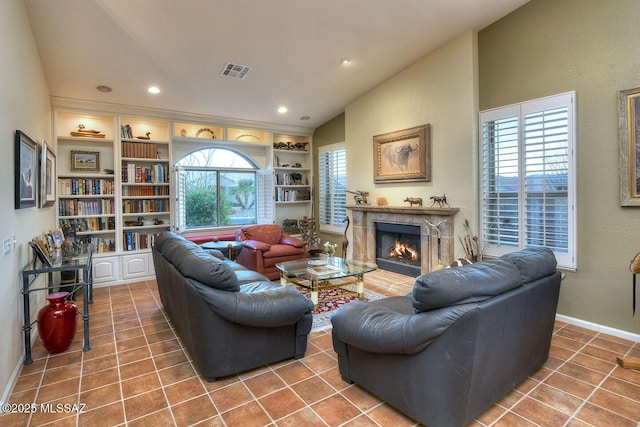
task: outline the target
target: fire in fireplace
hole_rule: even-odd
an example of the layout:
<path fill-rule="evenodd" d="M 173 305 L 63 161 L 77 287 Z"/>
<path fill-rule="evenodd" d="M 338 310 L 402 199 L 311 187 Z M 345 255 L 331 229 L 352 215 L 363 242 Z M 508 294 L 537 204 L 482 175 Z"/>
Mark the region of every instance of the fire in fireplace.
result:
<path fill-rule="evenodd" d="M 412 248 L 410 245 L 397 241 L 393 247 L 389 252 L 389 256 L 390 258 L 402 261 L 404 260 L 417 261 L 419 255 L 418 250 Z"/>
<path fill-rule="evenodd" d="M 421 256 L 420 251 L 421 243 L 420 226 L 412 225 L 375 222 L 376 236 L 376 264 L 382 269 L 412 276 L 418 276 L 421 272 Z"/>

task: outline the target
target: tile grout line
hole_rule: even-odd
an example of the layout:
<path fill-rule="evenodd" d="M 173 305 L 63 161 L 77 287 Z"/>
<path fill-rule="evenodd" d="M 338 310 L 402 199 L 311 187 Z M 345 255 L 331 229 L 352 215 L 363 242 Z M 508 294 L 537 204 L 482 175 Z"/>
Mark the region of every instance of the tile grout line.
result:
<path fill-rule="evenodd" d="M 146 280 L 145 285 L 149 290 L 152 297 L 170 328 L 176 338 L 182 352 L 186 357 L 187 352 L 167 316 L 163 309 L 161 302 L 155 296 Z M 195 373 L 197 378 L 204 389 L 207 396 L 211 402 L 224 426 L 226 426 L 219 409 L 215 402 L 213 400 L 206 386 L 203 382 L 202 376 L 198 374 L 198 371 L 196 370 L 192 360 L 187 357 L 187 361 Z M 171 413 L 174 421 L 177 425 L 173 411 L 171 408 L 171 404 L 164 390 L 164 386 L 160 377 L 155 360 L 152 354 L 152 361 L 156 370 L 156 374 L 157 374 Z M 146 331 L 142 328 L 145 339 L 148 345 L 148 340 L 146 336 Z M 215 416 L 207 418 L 212 420 Z M 141 327 L 142 325 L 142 320 L 140 319 Z M 202 420 L 198 423 L 205 421 L 206 420 Z"/>

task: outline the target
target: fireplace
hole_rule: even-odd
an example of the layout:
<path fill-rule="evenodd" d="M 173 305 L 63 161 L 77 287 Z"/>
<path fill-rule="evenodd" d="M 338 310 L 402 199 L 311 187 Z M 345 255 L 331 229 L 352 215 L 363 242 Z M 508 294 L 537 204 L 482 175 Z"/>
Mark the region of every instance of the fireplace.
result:
<path fill-rule="evenodd" d="M 400 206 L 376 206 L 359 204 L 346 206 L 352 213 L 352 244 L 349 248 L 351 258 L 357 261 L 375 264 L 382 269 L 391 269 L 397 267 L 399 263 L 403 267 L 417 267 L 410 272 L 401 273 L 413 276 L 430 272 L 437 268 L 441 257 L 443 265 L 449 265 L 454 259 L 455 234 L 454 229 L 454 217 L 458 212 L 459 208 L 447 208 Z M 398 233 L 402 235 L 398 243 L 410 243 L 410 250 L 404 247 L 400 249 L 401 260 L 399 254 L 389 260 L 387 255 L 381 256 L 377 251 L 377 228 L 383 223 L 401 227 L 390 232 L 393 237 L 387 237 L 394 247 Z M 409 261 L 406 259 L 414 249 L 418 249 L 418 259 Z M 389 246 L 388 242 L 382 246 Z"/>
<path fill-rule="evenodd" d="M 412 225 L 375 222 L 376 246 L 376 263 L 380 268 L 398 273 L 413 276 L 421 275 L 421 231 L 420 226 Z"/>

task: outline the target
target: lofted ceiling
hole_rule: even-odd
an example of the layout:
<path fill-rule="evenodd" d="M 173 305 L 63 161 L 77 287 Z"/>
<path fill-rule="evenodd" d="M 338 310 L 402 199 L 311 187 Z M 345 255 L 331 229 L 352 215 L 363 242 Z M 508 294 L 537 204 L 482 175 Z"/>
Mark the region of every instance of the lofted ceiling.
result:
<path fill-rule="evenodd" d="M 479 30 L 521 6 L 529 0 L 167 0 L 25 0 L 26 6 L 51 96 L 152 108 L 277 124 L 314 128 L 341 113 L 347 104 L 416 61 L 469 29 Z M 244 80 L 225 77 L 220 74 L 227 63 L 249 66 L 251 70 Z M 154 96 L 146 91 L 152 84 L 162 91 Z M 112 87 L 111 93 L 100 92 L 95 88 L 100 85 Z M 276 111 L 281 105 L 289 109 L 284 115 Z M 341 58 L 349 58 L 349 64 L 340 65 Z"/>

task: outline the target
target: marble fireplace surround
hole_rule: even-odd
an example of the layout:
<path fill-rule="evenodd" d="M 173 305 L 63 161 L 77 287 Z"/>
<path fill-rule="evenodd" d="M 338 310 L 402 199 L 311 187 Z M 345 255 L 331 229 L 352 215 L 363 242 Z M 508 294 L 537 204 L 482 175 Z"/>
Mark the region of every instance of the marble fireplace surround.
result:
<path fill-rule="evenodd" d="M 439 229 L 441 238 L 441 256 L 443 265 L 449 265 L 454 259 L 455 240 L 454 227 L 454 217 L 458 212 L 460 208 L 414 207 L 374 206 L 370 205 L 347 205 L 346 209 L 351 210 L 352 216 L 351 220 L 353 241 L 352 258 L 357 261 L 371 263 L 375 263 L 376 255 L 375 223 L 379 222 L 397 224 L 416 225 L 421 227 L 421 273 L 424 274 L 436 269 L 438 265 L 438 243 L 437 234 Z M 434 226 L 439 225 L 438 231 Z"/>

